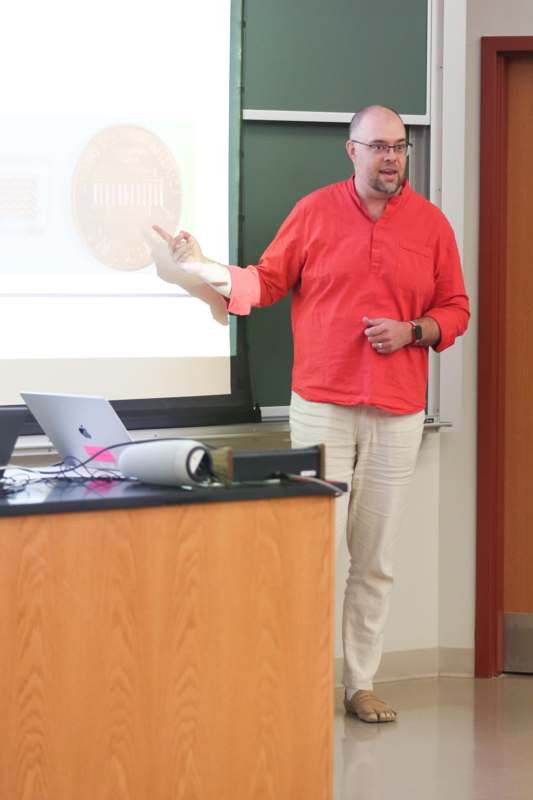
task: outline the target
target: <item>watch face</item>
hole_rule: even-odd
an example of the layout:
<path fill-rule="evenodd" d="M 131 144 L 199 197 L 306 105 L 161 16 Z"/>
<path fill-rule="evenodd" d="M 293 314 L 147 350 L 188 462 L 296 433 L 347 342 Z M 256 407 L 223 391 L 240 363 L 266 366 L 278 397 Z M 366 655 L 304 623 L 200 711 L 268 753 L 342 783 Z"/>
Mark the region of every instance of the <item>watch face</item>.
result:
<path fill-rule="evenodd" d="M 422 326 L 418 324 L 416 324 L 414 330 L 414 337 L 415 341 L 420 341 L 422 338 Z"/>

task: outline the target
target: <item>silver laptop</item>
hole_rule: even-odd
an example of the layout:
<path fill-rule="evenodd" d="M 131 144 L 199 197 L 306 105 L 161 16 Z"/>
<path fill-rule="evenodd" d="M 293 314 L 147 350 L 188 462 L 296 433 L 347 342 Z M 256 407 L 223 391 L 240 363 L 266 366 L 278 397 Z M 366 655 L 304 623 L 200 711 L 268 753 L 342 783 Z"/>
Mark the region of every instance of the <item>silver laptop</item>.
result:
<path fill-rule="evenodd" d="M 116 469 L 122 447 L 109 447 L 132 441 L 131 437 L 110 403 L 103 397 L 30 392 L 22 391 L 21 396 L 34 417 L 57 450 L 66 465 L 74 465 L 93 457 L 88 467 Z"/>

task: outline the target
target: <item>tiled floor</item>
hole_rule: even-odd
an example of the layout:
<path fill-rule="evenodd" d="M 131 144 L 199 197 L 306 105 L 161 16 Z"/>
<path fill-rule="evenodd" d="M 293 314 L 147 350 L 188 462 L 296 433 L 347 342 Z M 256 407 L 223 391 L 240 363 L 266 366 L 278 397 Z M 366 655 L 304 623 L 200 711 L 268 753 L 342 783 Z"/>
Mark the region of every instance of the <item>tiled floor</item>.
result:
<path fill-rule="evenodd" d="M 334 800 L 493 800 L 533 800 L 533 676 L 506 676 L 492 680 L 476 680 L 453 678 L 427 679 L 378 684 L 376 692 L 400 711 L 397 723 L 377 725 L 363 723 L 338 709 L 335 718 Z"/>

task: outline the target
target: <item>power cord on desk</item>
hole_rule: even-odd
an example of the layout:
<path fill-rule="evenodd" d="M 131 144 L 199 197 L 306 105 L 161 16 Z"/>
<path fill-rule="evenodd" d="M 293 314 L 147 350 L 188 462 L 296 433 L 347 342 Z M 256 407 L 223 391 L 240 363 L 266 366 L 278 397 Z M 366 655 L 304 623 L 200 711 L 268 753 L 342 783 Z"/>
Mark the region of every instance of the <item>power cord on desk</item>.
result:
<path fill-rule="evenodd" d="M 320 485 L 331 490 L 335 497 L 339 497 L 343 495 L 344 491 L 340 489 L 337 485 L 324 479 L 311 476 L 305 476 L 294 474 L 286 474 L 284 475 L 280 475 L 280 478 L 285 478 L 292 482 Z"/>
<path fill-rule="evenodd" d="M 112 450 L 158 441 L 154 439 L 145 439 L 141 440 L 121 442 L 102 448 L 85 460 L 70 459 L 71 463 L 60 462 L 51 469 L 20 467 L 12 465 L 17 469 L 40 477 L 35 480 L 27 479 L 23 485 L 11 484 L 12 488 L 4 493 L 22 491 L 31 483 L 41 483 L 63 481 L 75 484 L 82 485 L 92 481 L 112 482 L 117 481 L 129 481 L 133 479 L 124 477 L 120 472 L 100 466 L 94 470 L 90 469 L 87 465 L 96 460 L 103 454 Z M 271 479 L 264 481 L 245 482 L 245 485 L 267 485 L 272 480 L 319 485 L 330 490 L 336 498 L 345 493 L 335 484 L 321 478 L 296 474 L 279 473 L 272 475 Z M 195 488 L 211 488 L 234 486 L 240 485 L 224 479 L 221 475 L 211 474 L 207 480 L 194 486 L 188 484 L 176 487 L 191 490 Z M 217 448 L 222 457 L 221 466 L 227 458 L 227 448 Z M 168 437 L 163 441 L 187 441 L 189 437 Z M 206 449 L 212 452 L 214 450 L 206 445 Z M 7 478 L 12 481 L 17 479 Z"/>
<path fill-rule="evenodd" d="M 279 485 L 284 483 L 288 484 L 292 483 L 313 484 L 321 486 L 327 489 L 336 497 L 342 496 L 345 492 L 339 486 L 326 480 L 309 476 L 304 476 L 293 474 L 280 473 L 274 474 L 269 478 L 258 480 L 227 482 L 217 482 L 210 485 L 214 488 L 234 488 L 245 487 L 250 488 L 255 487 L 259 488 L 268 486 L 274 484 Z"/>
<path fill-rule="evenodd" d="M 97 461 L 102 454 L 118 448 L 122 448 L 159 441 L 187 441 L 189 437 L 169 437 L 161 440 L 151 438 L 133 441 L 120 442 L 102 448 L 86 459 L 82 461 L 73 457 L 69 457 L 68 461 L 62 461 L 52 465 L 51 468 L 26 467 L 10 464 L 9 467 L 39 477 L 34 480 L 28 478 L 23 488 L 31 484 L 63 481 L 73 484 L 83 485 L 93 481 L 111 482 L 120 481 L 136 482 L 136 480 L 125 476 L 117 470 L 104 467 L 99 465 L 94 469 L 87 467 L 92 462 Z M 204 488 L 211 485 L 214 476 L 210 476 L 205 483 L 198 484 L 198 488 Z M 178 486 L 175 488 L 185 488 L 189 490 L 196 488 L 190 485 Z M 207 444 L 205 449 L 210 450 Z"/>
<path fill-rule="evenodd" d="M 30 484 L 34 482 L 29 476 L 12 477 L 3 475 L 0 479 L 0 498 L 10 496 L 25 491 Z"/>

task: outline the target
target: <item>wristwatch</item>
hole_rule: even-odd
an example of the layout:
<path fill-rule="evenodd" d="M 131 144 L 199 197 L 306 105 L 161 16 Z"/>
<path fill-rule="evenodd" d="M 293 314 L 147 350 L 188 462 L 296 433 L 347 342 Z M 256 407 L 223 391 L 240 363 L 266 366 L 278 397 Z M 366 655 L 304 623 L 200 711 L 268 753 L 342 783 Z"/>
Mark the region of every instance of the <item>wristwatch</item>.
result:
<path fill-rule="evenodd" d="M 422 326 L 414 321 L 410 320 L 409 323 L 412 329 L 412 336 L 411 343 L 414 344 L 420 342 L 423 336 Z"/>

